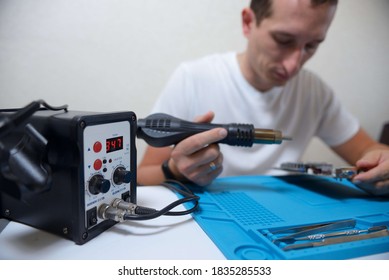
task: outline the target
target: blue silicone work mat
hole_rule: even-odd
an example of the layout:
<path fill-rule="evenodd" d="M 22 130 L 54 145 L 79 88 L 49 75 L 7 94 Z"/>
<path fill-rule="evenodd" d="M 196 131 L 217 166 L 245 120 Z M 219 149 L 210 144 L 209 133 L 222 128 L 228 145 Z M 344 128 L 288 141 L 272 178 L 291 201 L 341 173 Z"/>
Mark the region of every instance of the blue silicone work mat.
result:
<path fill-rule="evenodd" d="M 194 188 L 196 195 L 200 196 L 200 208 L 192 216 L 223 253 L 227 259 L 347 259 L 385 252 L 389 252 L 389 235 L 352 241 L 342 234 L 340 243 L 304 248 L 285 247 L 294 244 L 304 244 L 309 246 L 310 242 L 322 242 L 323 239 L 314 240 L 282 239 L 291 234 L 293 228 L 346 221 L 352 224 L 347 227 L 340 227 L 336 229 L 319 231 L 315 234 L 339 232 L 346 234 L 352 230 L 362 231 L 352 236 L 363 236 L 370 229 L 389 227 L 389 198 L 372 196 L 359 189 L 346 180 L 340 181 L 331 178 L 309 175 L 290 175 L 286 176 L 246 176 L 219 178 L 210 185 L 204 188 Z M 312 234 L 304 239 L 313 238 Z M 327 237 L 326 241 L 335 237 Z"/>

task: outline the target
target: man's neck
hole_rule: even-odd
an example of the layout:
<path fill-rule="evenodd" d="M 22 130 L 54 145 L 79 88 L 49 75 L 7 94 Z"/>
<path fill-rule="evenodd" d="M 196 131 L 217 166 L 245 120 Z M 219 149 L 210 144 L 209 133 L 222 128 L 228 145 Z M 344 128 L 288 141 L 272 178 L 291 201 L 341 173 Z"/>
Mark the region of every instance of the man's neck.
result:
<path fill-rule="evenodd" d="M 274 85 L 264 83 L 255 73 L 251 67 L 248 61 L 247 57 L 246 52 L 241 53 L 237 54 L 237 58 L 240 69 L 243 76 L 249 84 L 262 93 L 265 93 L 274 87 Z"/>

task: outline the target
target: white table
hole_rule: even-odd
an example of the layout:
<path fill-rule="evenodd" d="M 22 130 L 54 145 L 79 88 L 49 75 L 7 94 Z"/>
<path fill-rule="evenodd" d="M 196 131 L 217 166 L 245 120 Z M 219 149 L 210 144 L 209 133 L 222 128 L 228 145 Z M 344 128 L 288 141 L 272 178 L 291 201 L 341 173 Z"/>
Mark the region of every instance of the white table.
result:
<path fill-rule="evenodd" d="M 67 240 L 53 234 L 11 221 L 0 234 L 0 259 L 130 259 L 207 259 L 225 259 L 223 255 L 197 224 L 189 214 L 185 216 L 163 216 L 149 221 L 128 221 L 115 225 L 90 241 L 83 245 L 76 245 L 73 241 Z M 159 209 L 163 207 L 177 199 L 176 195 L 164 187 L 155 186 L 151 187 L 138 187 L 138 204 Z M 185 208 L 180 206 L 176 210 Z"/>
<path fill-rule="evenodd" d="M 109 229 L 90 241 L 83 245 L 77 245 L 72 241 L 67 240 L 53 234 L 14 222 L 9 222 L 0 234 L 0 259 L 17 260 L 35 259 L 44 260 L 54 259 L 59 260 L 67 259 L 78 260 L 83 259 L 96 260 L 119 259 L 150 260 L 222 260 L 226 258 L 193 219 L 189 215 L 184 216 L 163 216 L 154 220 L 136 222 L 132 221 L 118 224 Z M 166 188 L 158 186 L 138 187 L 138 204 L 144 206 L 160 209 L 177 199 L 176 195 Z M 389 259 L 389 252 L 386 253 L 368 256 L 361 259 Z M 180 205 L 179 209 L 184 209 Z"/>

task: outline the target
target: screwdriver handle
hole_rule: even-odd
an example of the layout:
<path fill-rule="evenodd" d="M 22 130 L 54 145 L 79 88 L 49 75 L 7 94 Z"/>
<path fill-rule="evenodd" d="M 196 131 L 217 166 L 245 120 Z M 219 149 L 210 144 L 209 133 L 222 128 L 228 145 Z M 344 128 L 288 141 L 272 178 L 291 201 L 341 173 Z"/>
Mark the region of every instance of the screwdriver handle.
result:
<path fill-rule="evenodd" d="M 157 113 L 151 115 L 144 119 L 139 119 L 137 123 L 137 137 L 146 141 L 150 145 L 156 147 L 162 147 L 176 144 L 186 138 L 195 134 L 215 128 L 222 127 L 227 130 L 227 136 L 217 143 L 222 143 L 234 146 L 238 146 L 251 147 L 255 143 L 269 144 L 276 143 L 281 143 L 267 137 L 270 130 L 261 130 L 260 134 L 257 131 L 252 124 L 235 124 L 237 123 L 227 124 L 197 123 L 187 121 L 162 113 Z M 258 139 L 256 135 L 262 135 Z"/>

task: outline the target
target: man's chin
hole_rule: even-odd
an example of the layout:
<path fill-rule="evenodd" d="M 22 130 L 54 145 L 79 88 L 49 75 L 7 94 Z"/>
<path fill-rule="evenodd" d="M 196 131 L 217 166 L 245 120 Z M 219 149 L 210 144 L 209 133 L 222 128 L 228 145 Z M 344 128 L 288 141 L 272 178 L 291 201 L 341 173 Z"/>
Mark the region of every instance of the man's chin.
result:
<path fill-rule="evenodd" d="M 278 80 L 274 80 L 272 81 L 273 87 L 281 87 L 286 85 L 284 84 L 286 84 L 288 80 L 282 80 L 276 79 Z"/>
<path fill-rule="evenodd" d="M 283 86 L 289 81 L 291 77 L 289 77 L 287 76 L 274 74 L 271 78 L 270 81 L 275 86 Z"/>

